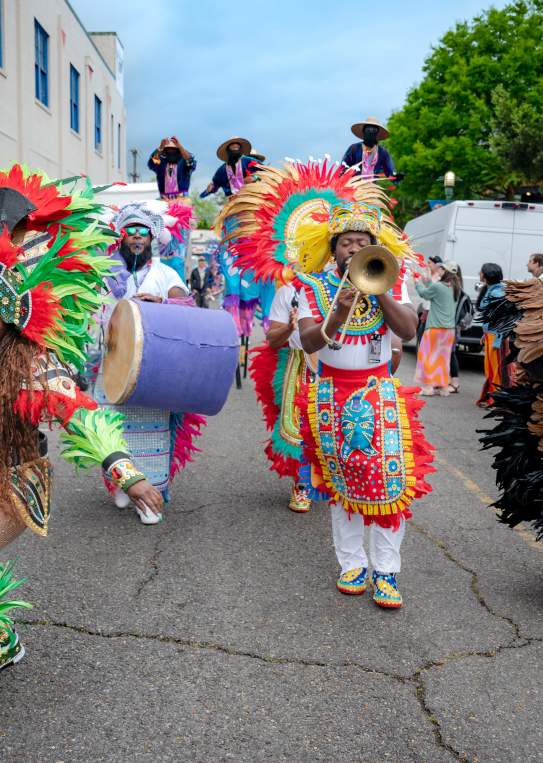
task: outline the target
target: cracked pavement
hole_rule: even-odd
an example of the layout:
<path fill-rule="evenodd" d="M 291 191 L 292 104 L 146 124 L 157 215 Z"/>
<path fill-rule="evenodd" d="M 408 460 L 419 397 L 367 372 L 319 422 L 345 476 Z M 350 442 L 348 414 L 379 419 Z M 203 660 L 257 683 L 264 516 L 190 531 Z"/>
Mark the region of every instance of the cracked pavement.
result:
<path fill-rule="evenodd" d="M 130 510 L 117 511 L 102 492 L 96 475 L 77 474 L 58 459 L 52 435 L 56 483 L 50 535 L 46 541 L 25 533 L 1 558 L 19 556 L 18 572 L 29 577 L 23 596 L 36 605 L 19 628 L 28 653 L 22 664 L 1 673 L 0 759 L 7 762 L 138 761 L 355 761 L 361 763 L 529 763 L 542 760 L 538 733 L 543 631 L 542 571 L 543 547 L 533 543 L 530 533 L 501 526 L 484 502 L 496 496 L 489 456 L 478 451 L 475 430 L 485 425 L 474 403 L 482 380 L 476 360 L 464 363 L 460 395 L 430 399 L 423 413 L 429 439 L 437 446 L 439 462 L 432 495 L 417 504 L 404 543 L 400 584 L 406 606 L 396 613 L 379 610 L 368 597 L 342 597 L 334 587 L 336 569 L 326 505 L 320 503 L 309 516 L 287 511 L 288 485 L 269 473 L 260 443 L 266 438 L 250 385 L 232 393 L 224 412 L 210 421 L 202 441 L 203 451 L 176 482 L 164 524 L 144 528 Z M 412 380 L 413 355 L 405 354 L 400 376 Z"/>

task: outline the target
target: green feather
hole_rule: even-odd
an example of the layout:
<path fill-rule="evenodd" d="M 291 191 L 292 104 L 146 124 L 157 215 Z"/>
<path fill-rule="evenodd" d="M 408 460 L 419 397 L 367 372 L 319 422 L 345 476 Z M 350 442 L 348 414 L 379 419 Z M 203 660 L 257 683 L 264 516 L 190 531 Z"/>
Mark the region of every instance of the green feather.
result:
<path fill-rule="evenodd" d="M 30 603 L 20 600 L 9 600 L 6 598 L 9 593 L 20 585 L 25 582 L 25 579 L 14 580 L 13 575 L 14 561 L 10 561 L 0 566 L 0 626 L 13 626 L 14 621 L 7 613 L 16 608 L 24 608 L 29 609 L 33 607 Z"/>
<path fill-rule="evenodd" d="M 120 413 L 104 408 L 100 408 L 93 410 L 79 409 L 69 421 L 65 431 L 61 432 L 61 440 L 63 447 L 61 455 L 68 461 L 80 467 L 100 466 L 106 458 L 114 452 L 128 452 L 128 447 L 123 435 L 123 429 L 124 417 Z"/>

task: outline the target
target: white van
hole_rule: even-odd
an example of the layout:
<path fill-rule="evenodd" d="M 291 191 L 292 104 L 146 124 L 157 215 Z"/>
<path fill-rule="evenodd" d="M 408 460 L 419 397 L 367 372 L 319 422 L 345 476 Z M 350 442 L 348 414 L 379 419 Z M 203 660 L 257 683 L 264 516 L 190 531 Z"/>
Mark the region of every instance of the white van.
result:
<path fill-rule="evenodd" d="M 506 279 L 526 279 L 529 275 L 526 267 L 530 255 L 537 252 L 543 253 L 543 204 L 533 204 L 518 202 L 477 200 L 473 201 L 456 201 L 418 217 L 408 222 L 405 230 L 415 251 L 422 253 L 426 257 L 439 255 L 443 261 L 453 260 L 461 267 L 465 291 L 475 303 L 480 284 L 479 279 L 480 268 L 486 261 L 500 264 Z M 480 351 L 481 326 L 476 323 L 462 335 L 460 344 L 473 351 Z M 422 301 L 410 283 L 409 291 L 415 307 Z"/>

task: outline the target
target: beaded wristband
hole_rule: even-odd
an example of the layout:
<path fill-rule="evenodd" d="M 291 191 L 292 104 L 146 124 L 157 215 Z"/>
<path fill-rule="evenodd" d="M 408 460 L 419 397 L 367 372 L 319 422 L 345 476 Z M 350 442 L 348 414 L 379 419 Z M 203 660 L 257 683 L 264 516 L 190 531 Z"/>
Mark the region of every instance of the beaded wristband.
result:
<path fill-rule="evenodd" d="M 144 474 L 138 471 L 128 455 L 121 452 L 111 453 L 102 463 L 102 467 L 108 479 L 125 492 L 133 485 L 140 481 L 146 479 Z"/>

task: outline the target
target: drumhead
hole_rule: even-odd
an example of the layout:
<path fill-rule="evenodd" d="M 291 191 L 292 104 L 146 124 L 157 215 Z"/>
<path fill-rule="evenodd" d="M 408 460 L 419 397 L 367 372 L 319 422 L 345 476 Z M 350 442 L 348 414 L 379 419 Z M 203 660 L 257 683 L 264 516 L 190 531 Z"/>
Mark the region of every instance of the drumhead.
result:
<path fill-rule="evenodd" d="M 106 397 L 111 404 L 123 404 L 131 395 L 135 389 L 140 370 L 143 352 L 144 337 L 140 312 L 135 301 L 128 300 L 121 300 L 115 308 L 111 316 L 107 331 L 106 340 L 107 351 L 104 359 L 103 370 L 103 386 Z"/>

